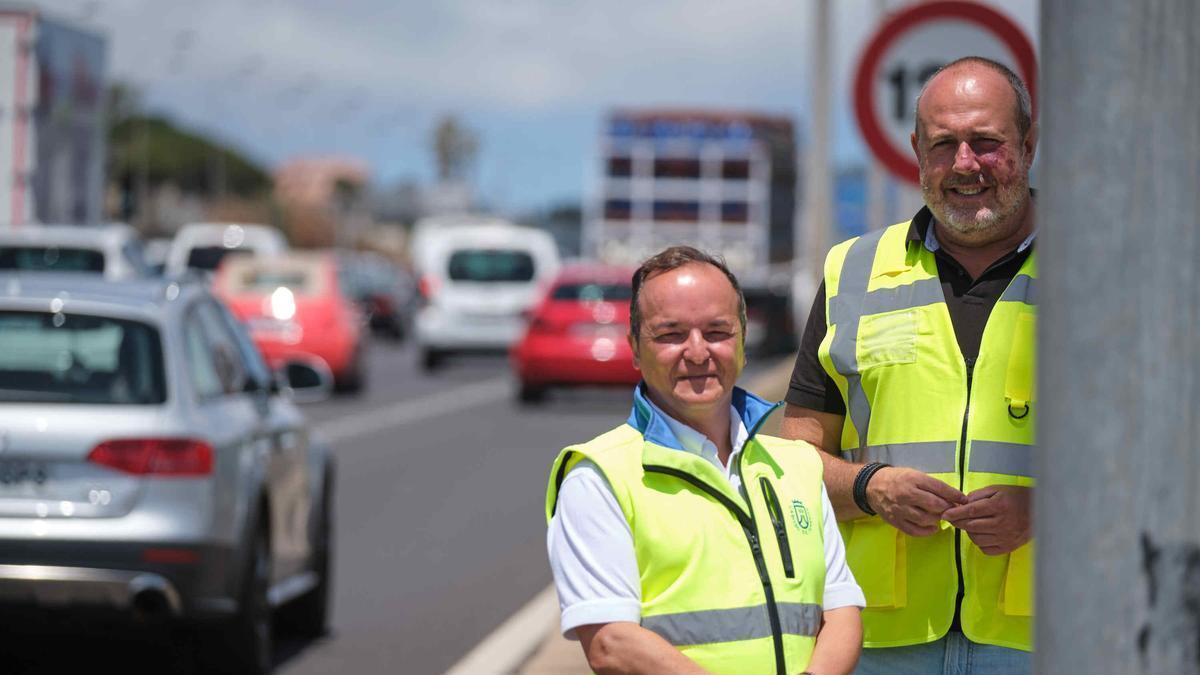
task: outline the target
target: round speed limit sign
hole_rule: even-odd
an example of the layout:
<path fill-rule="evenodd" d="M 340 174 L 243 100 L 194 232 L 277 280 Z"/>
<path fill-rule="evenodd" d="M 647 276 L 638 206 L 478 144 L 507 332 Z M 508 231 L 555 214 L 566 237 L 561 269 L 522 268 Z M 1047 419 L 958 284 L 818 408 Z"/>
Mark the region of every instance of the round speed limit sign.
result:
<path fill-rule="evenodd" d="M 1021 77 L 1035 97 L 1036 59 L 1032 44 L 1018 25 L 996 10 L 975 2 L 951 0 L 916 4 L 889 17 L 868 43 L 859 61 L 854 84 L 855 111 L 858 123 L 869 148 L 889 171 L 899 178 L 919 184 L 918 167 L 909 141 L 915 125 L 915 99 L 926 80 L 941 66 L 957 58 L 970 55 L 985 57 L 1005 64 Z"/>

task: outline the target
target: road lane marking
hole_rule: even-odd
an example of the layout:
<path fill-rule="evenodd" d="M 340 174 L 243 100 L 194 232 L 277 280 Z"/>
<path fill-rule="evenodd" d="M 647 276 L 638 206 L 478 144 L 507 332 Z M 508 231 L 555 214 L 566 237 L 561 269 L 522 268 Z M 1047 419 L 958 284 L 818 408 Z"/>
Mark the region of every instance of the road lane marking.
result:
<path fill-rule="evenodd" d="M 477 675 L 513 673 L 527 658 L 531 656 L 544 639 L 549 630 L 557 623 L 558 605 L 555 589 L 552 585 L 541 591 L 448 670 L 443 675 Z"/>
<path fill-rule="evenodd" d="M 552 583 L 536 595 L 447 671 L 443 675 L 509 675 L 528 662 L 542 644 L 551 628 L 558 624 L 560 615 L 555 587 Z M 785 390 L 793 367 L 791 358 L 785 357 L 746 382 L 745 389 L 755 392 Z"/>
<path fill-rule="evenodd" d="M 509 377 L 504 376 L 469 385 L 458 387 L 419 398 L 400 401 L 392 405 L 348 415 L 319 425 L 315 431 L 321 438 L 333 444 L 376 433 L 395 427 L 443 415 L 459 413 L 468 408 L 492 402 L 512 395 L 512 385 Z"/>

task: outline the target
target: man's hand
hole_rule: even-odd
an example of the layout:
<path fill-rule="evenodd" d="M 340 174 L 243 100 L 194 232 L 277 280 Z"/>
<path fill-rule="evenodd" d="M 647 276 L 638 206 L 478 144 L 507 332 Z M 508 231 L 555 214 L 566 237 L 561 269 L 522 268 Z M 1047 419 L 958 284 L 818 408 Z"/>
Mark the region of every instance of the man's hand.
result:
<path fill-rule="evenodd" d="M 966 504 L 952 508 L 943 514 L 943 518 L 967 533 L 972 541 L 986 554 L 995 556 L 1011 552 L 1032 539 L 1033 534 L 1031 509 L 1032 489 L 1027 487 L 1011 486 L 989 486 L 972 492 L 968 495 Z"/>
<path fill-rule="evenodd" d="M 953 507 L 967 502 L 967 497 L 958 490 L 918 470 L 901 467 L 884 467 L 874 474 L 867 486 L 867 498 L 873 509 L 888 523 L 907 534 L 920 537 L 929 536 L 937 532 L 944 513 Z"/>

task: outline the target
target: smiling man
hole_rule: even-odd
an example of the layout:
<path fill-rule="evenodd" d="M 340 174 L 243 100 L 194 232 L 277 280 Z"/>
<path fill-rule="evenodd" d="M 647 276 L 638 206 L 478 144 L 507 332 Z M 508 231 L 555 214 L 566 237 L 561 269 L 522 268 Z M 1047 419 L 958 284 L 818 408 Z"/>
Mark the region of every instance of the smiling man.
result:
<path fill-rule="evenodd" d="M 564 449 L 552 467 L 547 502 L 549 556 L 562 611 L 562 633 L 580 641 L 590 666 L 598 673 L 759 673 L 836 675 L 851 672 L 860 651 L 862 594 L 845 564 L 842 541 L 821 481 L 822 462 L 811 445 L 756 434 L 760 425 L 776 407 L 735 386 L 744 365 L 745 303 L 736 279 L 721 261 L 690 247 L 672 247 L 646 261 L 633 276 L 630 343 L 644 380 L 634 391 L 633 411 L 625 424 L 589 442 Z"/>
<path fill-rule="evenodd" d="M 846 538 L 848 562 L 866 595 L 863 656 L 857 672 L 867 675 L 959 673 L 982 675 L 1030 672 L 1032 611 L 1032 460 L 1037 408 L 1034 402 L 1035 282 L 1034 207 L 1028 180 L 1038 137 L 1027 88 L 1006 66 L 971 56 L 946 65 L 928 80 L 918 99 L 913 143 L 926 207 L 911 220 L 843 243 L 831 249 L 793 373 L 783 428 L 785 437 L 806 440 L 823 449 L 825 483 Z"/>

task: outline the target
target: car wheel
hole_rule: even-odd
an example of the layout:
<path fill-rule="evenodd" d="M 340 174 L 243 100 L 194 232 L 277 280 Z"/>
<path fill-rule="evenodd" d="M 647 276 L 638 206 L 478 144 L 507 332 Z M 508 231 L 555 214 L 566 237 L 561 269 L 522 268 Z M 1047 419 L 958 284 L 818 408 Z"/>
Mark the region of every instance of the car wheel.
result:
<path fill-rule="evenodd" d="M 365 374 L 363 350 L 361 348 L 356 351 L 351 367 L 346 372 L 335 378 L 335 388 L 338 392 L 352 394 L 361 392 L 365 384 Z"/>
<path fill-rule="evenodd" d="M 405 334 L 403 323 L 398 316 L 391 316 L 384 327 L 383 333 L 391 340 L 397 342 L 403 341 Z"/>
<path fill-rule="evenodd" d="M 518 398 L 521 403 L 526 404 L 534 404 L 543 402 L 546 395 L 546 389 L 544 386 L 536 385 L 526 382 L 522 382 L 518 392 Z"/>
<path fill-rule="evenodd" d="M 243 673 L 249 675 L 265 675 L 272 670 L 273 649 L 271 608 L 268 595 L 270 584 L 270 560 L 269 537 L 266 527 L 259 524 L 251 541 L 241 596 L 237 614 L 217 630 L 210 648 L 204 650 L 203 658 L 213 662 L 205 664 L 207 672 Z"/>
<path fill-rule="evenodd" d="M 300 636 L 306 638 L 316 638 L 326 634 L 328 627 L 330 596 L 332 583 L 333 511 L 333 477 L 331 467 L 327 473 L 320 514 L 314 547 L 312 570 L 318 577 L 317 585 L 302 596 L 296 599 L 286 610 L 285 614 L 287 627 Z"/>
<path fill-rule="evenodd" d="M 435 349 L 426 347 L 421 350 L 421 366 L 424 371 L 429 372 L 436 370 L 441 365 L 443 358 L 443 354 L 439 351 Z"/>

